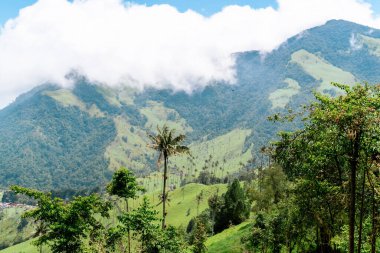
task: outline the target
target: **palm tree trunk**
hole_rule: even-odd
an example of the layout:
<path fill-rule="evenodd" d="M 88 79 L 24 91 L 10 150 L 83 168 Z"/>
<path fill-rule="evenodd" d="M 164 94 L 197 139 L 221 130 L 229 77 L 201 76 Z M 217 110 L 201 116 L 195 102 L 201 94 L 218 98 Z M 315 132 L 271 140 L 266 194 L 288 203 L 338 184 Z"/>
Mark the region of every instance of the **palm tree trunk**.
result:
<path fill-rule="evenodd" d="M 361 200 L 359 224 L 359 228 L 358 235 L 359 233 L 358 243 L 358 247 L 357 252 L 359 253 L 361 252 L 362 236 L 363 217 L 364 210 L 364 198 L 365 182 L 365 178 L 366 176 L 365 171 L 366 173 L 365 169 L 364 169 L 362 185 L 361 194 Z"/>
<path fill-rule="evenodd" d="M 357 168 L 359 160 L 360 139 L 360 135 L 361 135 L 360 131 L 357 131 L 356 137 L 355 137 L 353 145 L 352 155 L 350 163 L 350 194 L 349 217 L 349 251 L 350 253 L 354 253 L 355 251 L 355 240 L 354 236 L 355 232 L 355 222 L 356 190 L 356 180 Z"/>
<path fill-rule="evenodd" d="M 371 247 L 371 253 L 376 253 L 376 236 L 377 232 L 376 215 L 376 210 L 375 195 L 375 191 L 373 187 L 372 189 L 372 230 Z"/>
<path fill-rule="evenodd" d="M 165 229 L 166 210 L 166 190 L 167 172 L 167 163 L 168 157 L 166 153 L 164 153 L 164 170 L 163 187 L 162 199 L 163 207 L 163 216 L 162 225 L 162 229 Z"/>
<path fill-rule="evenodd" d="M 130 230 L 129 227 L 127 232 L 128 236 L 128 253 L 131 253 L 131 241 Z M 126 212 L 129 213 L 129 206 L 128 199 L 124 200 L 126 201 Z"/>

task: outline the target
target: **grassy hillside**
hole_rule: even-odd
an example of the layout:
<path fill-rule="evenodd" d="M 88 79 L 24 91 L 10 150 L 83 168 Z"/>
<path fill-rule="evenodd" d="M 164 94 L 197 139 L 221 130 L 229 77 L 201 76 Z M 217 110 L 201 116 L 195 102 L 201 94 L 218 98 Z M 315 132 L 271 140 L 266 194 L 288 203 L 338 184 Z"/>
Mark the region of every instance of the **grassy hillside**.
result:
<path fill-rule="evenodd" d="M 218 234 L 215 235 L 207 239 L 206 243 L 207 251 L 209 253 L 240 253 L 244 252 L 244 251 L 241 245 L 241 240 L 242 236 L 247 235 L 250 231 L 252 225 L 248 222 L 244 222 L 240 224 L 227 229 Z"/>
<path fill-rule="evenodd" d="M 368 37 L 370 36 L 360 35 L 361 40 L 360 42 L 364 44 L 368 47 L 370 53 L 375 56 L 380 57 L 380 39 L 376 38 Z M 360 45 L 358 46 L 364 46 L 362 45 L 358 44 Z"/>
<path fill-rule="evenodd" d="M 208 207 L 208 198 L 215 193 L 222 194 L 227 190 L 227 185 L 223 184 L 215 185 L 192 184 L 185 185 L 183 188 L 179 188 L 169 192 L 169 203 L 167 207 L 168 214 L 167 219 L 167 223 L 177 227 L 181 226 L 185 229 L 191 218 L 197 215 L 197 211 L 200 213 Z M 10 209 L 7 212 L 7 216 L 6 223 L 0 223 L 1 232 L 0 234 L 2 239 L 10 238 L 14 238 L 16 233 L 14 224 L 20 217 L 22 210 Z M 23 252 L 38 252 L 35 246 L 30 244 L 32 239 L 0 251 L 2 253 L 6 253 L 10 252 L 14 253 Z M 161 210 L 163 206 L 157 205 L 159 202 L 159 192 L 154 192 L 146 195 L 152 204 L 159 213 L 160 218 L 162 214 Z M 137 208 L 142 199 L 141 196 L 139 199 L 131 201 L 131 208 Z M 198 209 L 196 202 L 196 196 L 202 192 L 203 196 Z M 115 218 L 118 214 L 117 208 L 110 213 Z M 30 235 L 32 227 L 28 227 L 28 230 L 23 233 L 24 234 Z M 43 252 L 48 252 L 45 248 Z M 111 221 L 116 219 L 110 218 Z"/>
<path fill-rule="evenodd" d="M 146 132 L 165 123 L 188 136 L 187 143 L 192 148 L 194 160 L 179 158 L 171 164 L 178 167 L 173 172 L 191 178 L 208 166 L 217 177 L 239 170 L 239 164 L 253 158 L 260 159 L 259 149 L 273 138 L 279 130 L 287 130 L 294 126 L 285 125 L 281 128 L 267 121 L 267 117 L 277 111 L 281 111 L 285 106 L 296 107 L 310 99 L 312 90 L 331 90 L 330 81 L 350 83 L 364 80 L 377 83 L 380 79 L 380 58 L 378 54 L 380 31 L 345 21 L 331 21 L 324 25 L 311 29 L 291 38 L 286 43 L 264 56 L 255 51 L 236 53 L 236 84 L 216 83 L 189 94 L 167 90 L 147 89 L 143 91 L 122 87 L 114 88 L 93 84 L 81 76 L 72 77 L 76 84 L 70 91 L 53 85 L 44 85 L 22 95 L 11 105 L 0 111 L 0 186 L 6 187 L 13 183 L 41 189 L 88 187 L 101 184 L 110 178 L 112 171 L 124 165 L 141 176 L 146 176 L 156 170 L 155 162 L 157 155 L 146 147 Z M 356 38 L 361 47 L 353 47 L 352 37 Z"/>
<path fill-rule="evenodd" d="M 317 90 L 323 92 L 329 90 L 337 90 L 337 88 L 331 85 L 331 82 L 336 82 L 351 85 L 356 84 L 357 80 L 352 74 L 337 67 L 332 65 L 327 61 L 320 57 L 305 50 L 299 50 L 291 55 L 291 59 L 290 63 L 294 63 L 300 65 L 304 71 L 320 82 L 320 84 Z"/>
<path fill-rule="evenodd" d="M 40 249 L 35 246 L 32 244 L 33 240 L 30 240 L 23 242 L 13 246 L 0 251 L 2 253 L 41 253 Z M 51 251 L 44 247 L 42 249 L 42 253 L 48 253 Z"/>
<path fill-rule="evenodd" d="M 173 191 L 169 192 L 169 203 L 167 209 L 168 214 L 167 219 L 167 223 L 177 227 L 180 226 L 186 227 L 191 218 L 197 215 L 197 211 L 200 213 L 208 207 L 208 198 L 212 195 L 218 192 L 220 194 L 224 193 L 227 189 L 227 184 L 208 185 L 196 184 L 192 183 L 180 188 L 178 188 Z M 157 205 L 160 201 L 159 196 L 160 192 L 153 192 L 155 193 L 147 194 L 148 198 L 152 204 Z M 203 196 L 198 209 L 196 202 L 196 196 L 202 192 Z M 162 216 L 162 206 L 160 205 L 155 207 L 156 210 L 159 211 L 159 216 Z M 141 199 L 134 202 L 134 206 L 137 206 Z"/>
<path fill-rule="evenodd" d="M 209 140 L 202 140 L 191 144 L 189 146 L 193 159 L 189 156 L 183 156 L 172 159 L 170 163 L 185 174 L 189 178 L 193 178 L 199 175 L 202 170 L 207 170 L 219 177 L 223 177 L 230 173 L 237 171 L 241 167 L 241 163 L 245 164 L 249 160 L 252 158 L 251 147 L 245 151 L 244 146 L 247 137 L 251 134 L 251 130 L 247 129 L 235 129 L 225 134 Z"/>
<path fill-rule="evenodd" d="M 34 227 L 25 220 L 20 217 L 25 212 L 25 208 L 19 207 L 11 207 L 13 208 L 0 209 L 0 249 L 3 248 L 8 247 L 14 244 L 24 241 L 32 236 L 34 232 Z"/>
<path fill-rule="evenodd" d="M 284 108 L 290 101 L 293 96 L 299 93 L 301 88 L 298 82 L 297 81 L 290 78 L 286 78 L 283 82 L 287 84 L 287 87 L 275 90 L 275 91 L 269 94 L 269 99 L 272 103 L 272 109 L 279 108 Z"/>

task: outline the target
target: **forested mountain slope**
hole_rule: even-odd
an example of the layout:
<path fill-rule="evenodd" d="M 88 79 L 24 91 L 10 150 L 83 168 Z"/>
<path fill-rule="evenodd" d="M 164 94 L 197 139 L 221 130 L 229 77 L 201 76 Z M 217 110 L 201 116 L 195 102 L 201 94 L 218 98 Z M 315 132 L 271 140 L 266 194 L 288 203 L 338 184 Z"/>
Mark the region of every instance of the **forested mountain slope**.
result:
<path fill-rule="evenodd" d="M 63 89 L 52 84 L 41 86 L 21 96 L 12 104 L 0 111 L 0 185 L 5 187 L 14 184 L 43 189 L 56 189 L 94 187 L 109 178 L 113 170 L 121 166 L 127 166 L 141 176 L 156 170 L 156 154 L 146 146 L 147 140 L 146 133 L 165 123 L 188 136 L 194 158 L 184 158 L 176 160 L 176 169 L 172 170 L 179 175 L 181 171 L 189 176 L 197 173 L 192 164 L 199 170 L 207 161 L 209 154 L 220 166 L 219 175 L 238 170 L 240 165 L 257 156 L 259 148 L 275 137 L 280 126 L 267 121 L 268 116 L 287 107 L 295 108 L 309 100 L 313 90 L 335 94 L 331 81 L 349 84 L 366 81 L 376 84 L 380 79 L 380 31 L 353 23 L 333 20 L 322 26 L 311 29 L 291 38 L 271 53 L 263 54 L 255 51 L 236 53 L 237 83 L 233 85 L 220 83 L 215 83 L 202 90 L 189 95 L 185 93 L 151 89 L 141 92 L 128 88 L 113 88 L 92 84 L 80 77 L 75 77 L 76 85 L 71 89 Z M 295 127 L 288 125 L 281 128 Z"/>

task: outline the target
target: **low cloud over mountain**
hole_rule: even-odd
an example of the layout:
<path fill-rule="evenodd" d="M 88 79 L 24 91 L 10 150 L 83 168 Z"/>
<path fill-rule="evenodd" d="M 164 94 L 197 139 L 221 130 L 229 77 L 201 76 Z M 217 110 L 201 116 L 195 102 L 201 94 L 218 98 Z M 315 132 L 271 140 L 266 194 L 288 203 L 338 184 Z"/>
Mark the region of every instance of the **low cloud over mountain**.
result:
<path fill-rule="evenodd" d="M 278 9 L 268 8 L 256 9 L 246 6 L 229 6 L 210 17 L 205 17 L 193 11 L 181 12 L 168 5 L 157 5 L 149 7 L 130 3 L 126 4 L 119 0 L 39 0 L 37 3 L 21 10 L 18 17 L 7 22 L 2 29 L 0 35 L 0 106 L 5 106 L 19 94 L 41 83 L 52 82 L 65 86 L 71 85 L 66 77 L 68 73 L 75 71 L 86 76 L 89 80 L 113 86 L 126 84 L 141 89 L 145 87 L 168 88 L 190 92 L 203 87 L 214 81 L 234 83 L 235 75 L 233 53 L 250 50 L 271 51 L 288 38 L 305 29 L 321 24 L 331 19 L 344 19 L 379 28 L 380 20 L 374 17 L 370 5 L 358 0 L 310 0 L 306 1 L 292 0 L 278 0 L 279 5 Z"/>

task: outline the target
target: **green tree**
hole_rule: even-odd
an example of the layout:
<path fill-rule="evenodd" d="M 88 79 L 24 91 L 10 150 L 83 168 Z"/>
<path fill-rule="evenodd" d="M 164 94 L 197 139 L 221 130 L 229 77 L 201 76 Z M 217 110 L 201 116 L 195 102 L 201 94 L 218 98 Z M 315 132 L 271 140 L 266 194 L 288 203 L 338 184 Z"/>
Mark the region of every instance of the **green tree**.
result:
<path fill-rule="evenodd" d="M 129 204 L 128 199 L 132 198 L 136 198 L 138 191 L 143 191 L 144 189 L 140 186 L 138 184 L 135 177 L 132 172 L 127 169 L 123 167 L 115 172 L 111 181 L 107 186 L 107 191 L 110 195 L 114 195 L 124 199 L 126 206 L 126 212 L 129 212 Z M 128 237 L 128 252 L 131 253 L 131 243 L 130 230 L 127 231 Z"/>
<path fill-rule="evenodd" d="M 200 193 L 196 195 L 197 210 L 197 215 L 199 215 L 199 208 L 200 204 L 203 199 L 203 191 L 202 189 Z"/>
<path fill-rule="evenodd" d="M 157 217 L 158 212 L 153 209 L 146 197 L 144 197 L 141 205 L 135 210 L 129 213 L 126 213 L 118 218 L 123 226 L 118 228 L 114 233 L 117 237 L 119 231 L 128 230 L 132 230 L 134 236 L 140 244 L 140 251 L 143 253 L 153 253 L 166 252 L 179 253 L 184 251 L 185 245 L 182 238 L 176 229 L 171 226 L 163 230 L 156 224 L 159 220 Z"/>
<path fill-rule="evenodd" d="M 150 134 L 148 135 L 151 141 L 150 147 L 158 151 L 159 152 L 158 165 L 163 159 L 164 163 L 163 188 L 162 195 L 163 216 L 162 223 L 162 228 L 165 229 L 165 222 L 167 213 L 166 212 L 166 204 L 167 198 L 166 185 L 168 177 L 168 170 L 167 166 L 169 157 L 180 154 L 189 152 L 189 148 L 181 144 L 185 139 L 185 135 L 181 134 L 175 136 L 175 130 L 168 127 L 165 125 L 161 128 L 157 127 L 157 135 Z"/>
<path fill-rule="evenodd" d="M 193 244 L 192 251 L 194 253 L 205 253 L 207 249 L 205 245 L 205 243 L 207 239 L 207 233 L 205 225 L 198 219 L 197 219 L 195 223 L 195 227 L 193 233 L 193 241 L 192 239 Z"/>
<path fill-rule="evenodd" d="M 69 253 L 83 252 L 87 249 L 86 242 L 91 234 L 96 230 L 103 229 L 103 224 L 94 216 L 99 215 L 102 217 L 109 217 L 108 213 L 111 207 L 110 203 L 104 201 L 97 195 L 93 195 L 82 197 L 75 197 L 72 201 L 65 203 L 61 198 L 52 198 L 50 193 L 44 193 L 39 191 L 18 186 L 12 186 L 11 190 L 18 194 L 23 194 L 37 200 L 37 208 L 26 212 L 23 216 L 33 219 L 40 224 L 38 237 L 35 242 L 36 247 L 46 244 L 50 247 L 52 252 Z"/>
<path fill-rule="evenodd" d="M 222 207 L 217 209 L 215 216 L 215 232 L 219 232 L 226 228 L 230 225 L 234 225 L 239 224 L 245 220 L 249 217 L 250 209 L 250 203 L 243 189 L 242 188 L 238 179 L 235 179 L 232 184 L 229 185 L 226 193 L 222 195 L 223 202 Z"/>
<path fill-rule="evenodd" d="M 334 83 L 335 86 L 341 89 L 341 95 L 334 97 L 318 93 L 314 94 L 317 101 L 306 107 L 307 115 L 304 120 L 305 125 L 303 129 L 290 133 L 280 133 L 281 140 L 275 144 L 275 159 L 284 169 L 289 178 L 294 180 L 300 178 L 315 182 L 309 185 L 319 186 L 323 183 L 333 190 L 336 186 L 344 193 L 340 198 L 345 199 L 344 194 L 348 196 L 347 207 L 348 212 L 347 217 L 349 229 L 348 238 L 350 253 L 355 252 L 355 225 L 357 221 L 357 209 L 359 208 L 359 237 L 356 250 L 360 253 L 362 246 L 361 237 L 363 220 L 360 216 L 364 215 L 364 209 L 357 204 L 357 198 L 365 199 L 365 189 L 357 190 L 357 180 L 361 178 L 365 187 L 365 176 L 375 165 L 375 161 L 380 153 L 380 130 L 379 126 L 380 112 L 380 86 L 358 85 L 352 87 Z M 332 209 L 328 202 L 324 201 L 325 210 Z M 327 193 L 326 198 L 332 195 Z"/>

